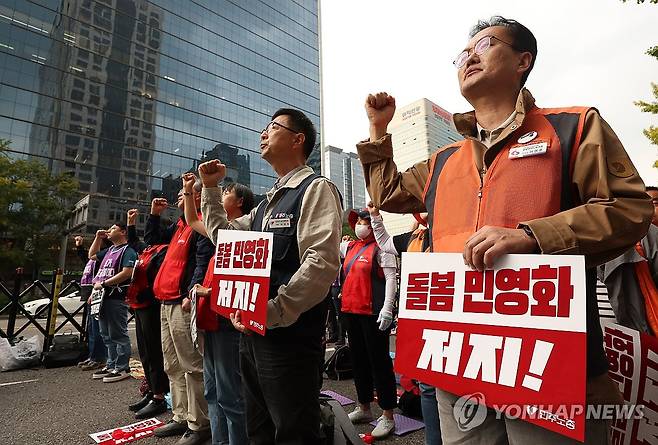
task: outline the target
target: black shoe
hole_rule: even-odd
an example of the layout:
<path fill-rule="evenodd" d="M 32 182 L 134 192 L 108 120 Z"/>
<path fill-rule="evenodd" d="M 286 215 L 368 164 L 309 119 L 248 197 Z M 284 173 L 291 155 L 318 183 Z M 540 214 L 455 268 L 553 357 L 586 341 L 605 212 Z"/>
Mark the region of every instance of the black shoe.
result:
<path fill-rule="evenodd" d="M 149 392 L 140 400 L 139 401 L 128 406 L 128 409 L 131 411 L 136 412 L 140 410 L 146 406 L 149 403 L 153 396 L 153 394 Z"/>
<path fill-rule="evenodd" d="M 153 417 L 166 412 L 167 408 L 167 402 L 163 399 L 157 399 L 153 398 L 155 399 L 150 400 L 147 405 L 137 412 L 136 411 L 135 418 L 138 419 L 145 419 Z"/>
<path fill-rule="evenodd" d="M 187 429 L 184 434 L 175 445 L 200 445 L 204 444 L 211 436 L 209 427 L 202 430 L 195 431 Z"/>
<path fill-rule="evenodd" d="M 188 430 L 187 426 L 187 422 L 181 423 L 177 422 L 173 419 L 169 421 L 169 422 L 162 426 L 154 429 L 154 435 L 157 437 L 167 437 L 180 435 L 184 433 Z"/>

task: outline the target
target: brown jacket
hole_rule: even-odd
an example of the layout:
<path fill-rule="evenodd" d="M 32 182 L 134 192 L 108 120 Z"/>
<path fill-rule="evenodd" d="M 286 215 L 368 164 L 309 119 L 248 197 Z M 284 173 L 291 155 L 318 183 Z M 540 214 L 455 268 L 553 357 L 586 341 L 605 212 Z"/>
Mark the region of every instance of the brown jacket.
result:
<path fill-rule="evenodd" d="M 578 193 L 578 198 L 583 204 L 551 216 L 520 222 L 531 227 L 543 254 L 585 254 L 588 268 L 599 265 L 621 254 L 647 233 L 653 212 L 653 208 L 642 181 L 618 138 L 596 110 L 592 109 L 586 115 L 582 138 L 574 166 L 572 181 Z M 367 188 L 374 204 L 383 210 L 396 213 L 409 213 L 426 211 L 423 201 L 423 192 L 429 173 L 429 160 L 418 163 L 403 173 L 399 173 L 393 159 L 391 135 L 387 134 L 375 142 L 364 141 L 356 145 L 363 166 Z M 484 174 L 510 135 L 522 125 L 526 112 L 534 106 L 534 99 L 528 90 L 523 89 L 518 96 L 515 117 L 493 141 L 489 149 L 477 139 L 475 112 L 454 115 L 455 127 L 465 137 L 474 141 L 474 157 L 479 171 Z"/>

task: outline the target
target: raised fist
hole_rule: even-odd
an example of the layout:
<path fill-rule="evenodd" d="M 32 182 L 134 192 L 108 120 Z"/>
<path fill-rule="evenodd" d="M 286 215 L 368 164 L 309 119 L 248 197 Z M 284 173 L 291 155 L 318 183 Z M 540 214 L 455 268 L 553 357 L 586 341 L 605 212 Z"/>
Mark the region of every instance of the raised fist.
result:
<path fill-rule="evenodd" d="M 182 175 L 183 188 L 184 192 L 191 193 L 193 192 L 193 188 L 197 178 L 194 174 L 194 173 L 189 172 Z"/>
<path fill-rule="evenodd" d="M 218 183 L 223 180 L 226 175 L 226 166 L 218 160 L 216 159 L 205 162 L 200 165 L 198 169 L 200 177 L 204 187 L 217 187 Z"/>
<path fill-rule="evenodd" d="M 375 206 L 374 205 L 372 201 L 369 201 L 367 205 L 367 209 L 371 216 L 377 216 L 381 213 L 379 213 L 379 209 Z"/>
<path fill-rule="evenodd" d="M 155 198 L 152 200 L 151 209 L 151 214 L 156 216 L 159 215 L 167 208 L 168 204 L 167 200 L 164 198 Z"/>
<path fill-rule="evenodd" d="M 84 242 L 84 238 L 81 236 L 79 235 L 74 237 L 75 242 L 75 246 L 78 247 L 82 246 L 83 242 Z"/>
<path fill-rule="evenodd" d="M 108 235 L 107 236 L 107 232 L 105 229 L 101 229 L 96 232 L 96 238 L 102 239 L 106 239 Z"/>
<path fill-rule="evenodd" d="M 378 93 L 368 95 L 365 102 L 365 108 L 369 121 L 371 127 L 376 129 L 384 135 L 388 125 L 392 119 L 396 108 L 395 102 L 395 98 L 384 92 L 380 92 Z"/>
<path fill-rule="evenodd" d="M 138 209 L 129 209 L 127 213 L 127 225 L 131 226 L 135 225 L 138 214 Z"/>

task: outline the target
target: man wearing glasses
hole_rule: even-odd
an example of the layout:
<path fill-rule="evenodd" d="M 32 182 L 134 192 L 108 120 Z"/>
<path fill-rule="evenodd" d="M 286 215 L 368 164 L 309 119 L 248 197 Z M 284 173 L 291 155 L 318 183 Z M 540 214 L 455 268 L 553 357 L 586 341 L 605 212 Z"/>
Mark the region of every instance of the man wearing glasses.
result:
<path fill-rule="evenodd" d="M 497 16 L 477 24 L 471 32 L 468 44 L 455 61 L 461 93 L 475 110 L 454 116 L 454 124 L 465 139 L 442 148 L 429 159 L 400 174 L 393 160 L 391 137 L 386 130 L 395 110 L 395 99 L 384 92 L 368 96 L 365 105 L 370 124 L 370 139 L 357 145 L 370 195 L 375 205 L 386 211 L 400 213 L 428 212 L 433 252 L 462 252 L 466 264 L 478 270 L 490 269 L 501 255 L 514 253 L 585 254 L 587 269 L 587 401 L 592 404 L 615 403 L 621 400 L 617 387 L 609 378 L 597 308 L 595 267 L 629 248 L 647 232 L 653 210 L 640 178 L 617 137 L 595 109 L 583 107 L 552 109 L 537 108 L 530 92 L 523 87 L 536 59 L 537 45 L 533 34 L 520 23 Z M 452 408 L 458 397 L 443 390 L 437 390 L 443 443 L 476 444 L 529 443 L 553 444 L 572 443 L 567 438 L 520 420 L 498 419 L 491 409 L 482 424 L 468 431 L 459 430 Z M 607 430 L 605 422 L 593 420 L 586 424 L 586 443 L 606 444 Z"/>
<path fill-rule="evenodd" d="M 338 272 L 340 264 L 338 247 L 341 233 L 341 205 L 337 189 L 329 180 L 315 174 L 306 162 L 315 145 L 316 131 L 311 121 L 300 110 L 282 109 L 276 112 L 260 136 L 261 156 L 272 166 L 278 177 L 274 186 L 259 205 L 248 214 L 228 222 L 221 201 L 221 188 L 217 185 L 226 175 L 226 166 L 218 160 L 207 161 L 198 167 L 202 183 L 202 214 L 205 227 L 212 241 L 216 242 L 218 229 L 268 231 L 274 234 L 266 335 L 249 335 L 242 323 L 240 311 L 232 316 L 233 325 L 243 333 L 240 346 L 240 361 L 245 397 L 248 436 L 251 444 L 321 444 L 318 400 L 321 383 L 320 368 L 324 355 L 321 340 L 323 335 L 327 311 L 324 302 L 330 287 Z"/>

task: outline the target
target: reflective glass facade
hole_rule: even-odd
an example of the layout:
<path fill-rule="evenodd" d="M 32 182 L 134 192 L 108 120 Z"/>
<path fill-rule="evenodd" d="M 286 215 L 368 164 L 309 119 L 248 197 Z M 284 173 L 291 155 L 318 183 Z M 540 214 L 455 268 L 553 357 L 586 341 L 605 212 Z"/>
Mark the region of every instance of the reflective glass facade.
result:
<path fill-rule="evenodd" d="M 90 193 L 87 233 L 124 219 L 127 207 L 146 206 L 154 196 L 164 196 L 174 202 L 182 173 L 193 170 L 205 159 L 219 158 L 228 165 L 228 178 L 246 184 L 259 196 L 272 186 L 276 176 L 269 165 L 260 158 L 259 135 L 272 113 L 283 106 L 303 110 L 320 130 L 320 101 L 317 0 L 0 0 L 0 138 L 10 140 L 12 154 L 43 160 L 55 173 L 68 172 L 79 180 L 81 197 Z"/>

